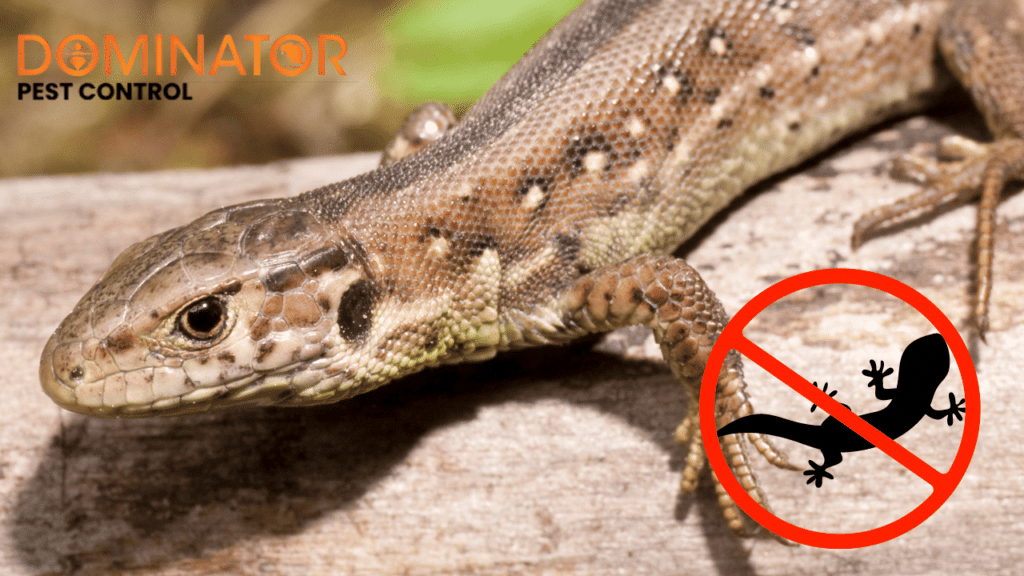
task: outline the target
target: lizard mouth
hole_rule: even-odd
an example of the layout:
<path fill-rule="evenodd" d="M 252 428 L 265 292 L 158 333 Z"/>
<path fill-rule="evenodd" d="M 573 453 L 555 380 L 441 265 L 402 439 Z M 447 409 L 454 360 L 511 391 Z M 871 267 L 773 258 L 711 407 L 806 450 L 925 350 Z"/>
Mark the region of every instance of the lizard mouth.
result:
<path fill-rule="evenodd" d="M 96 417 L 135 417 L 172 416 L 241 407 L 274 405 L 287 400 L 295 394 L 287 381 L 267 380 L 264 374 L 250 374 L 230 382 L 207 387 L 198 386 L 186 374 L 176 371 L 167 379 L 178 382 L 174 394 L 160 395 L 160 382 L 154 382 L 153 368 L 88 377 L 87 362 L 61 343 L 58 332 L 51 336 L 42 351 L 39 369 L 39 381 L 44 392 L 59 406 L 70 411 Z M 133 388 L 137 396 L 140 382 L 151 393 L 147 398 L 132 397 Z"/>
<path fill-rule="evenodd" d="M 65 409 L 82 412 L 77 402 L 74 386 L 59 378 L 55 370 L 53 359 L 58 343 L 57 334 L 52 334 L 42 351 L 39 372 L 39 379 L 44 392 L 57 404 Z M 81 367 L 70 370 L 73 375 L 81 372 Z M 91 413 L 90 410 L 84 413 Z"/>

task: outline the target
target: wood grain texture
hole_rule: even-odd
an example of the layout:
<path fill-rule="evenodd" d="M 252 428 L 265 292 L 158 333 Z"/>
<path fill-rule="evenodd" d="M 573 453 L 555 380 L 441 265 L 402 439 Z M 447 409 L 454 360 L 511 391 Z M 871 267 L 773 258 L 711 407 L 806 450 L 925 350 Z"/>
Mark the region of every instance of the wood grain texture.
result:
<path fill-rule="evenodd" d="M 738 541 L 726 529 L 708 482 L 693 498 L 676 495 L 683 450 L 672 443 L 672 430 L 686 410 L 682 392 L 644 335 L 617 333 L 593 350 L 593 343 L 505 355 L 492 362 L 427 372 L 341 404 L 313 409 L 270 409 L 144 421 L 96 420 L 61 411 L 42 394 L 36 378 L 38 355 L 47 336 L 118 253 L 130 243 L 228 203 L 297 193 L 369 168 L 373 157 L 300 161 L 212 171 L 22 179 L 0 182 L 0 318 L 0 416 L 0 572 L 13 575 L 68 574 L 212 575 L 217 574 L 1010 574 L 1018 569 L 1024 537 L 1024 426 L 1021 422 L 1024 327 L 1024 200 L 1015 194 L 1001 206 L 990 344 L 970 342 L 982 385 L 982 432 L 972 466 L 951 501 L 914 532 L 867 550 L 834 551 L 782 546 L 767 538 Z M 847 245 L 853 220 L 866 210 L 914 189 L 890 180 L 882 168 L 895 153 L 948 132 L 982 124 L 976 115 L 913 119 L 881 129 L 749 193 L 680 251 L 733 311 L 774 281 L 815 268 L 845 266 L 887 273 L 925 293 L 966 333 L 975 207 L 958 207 L 919 227 L 900 229 L 851 253 Z M 768 310 L 746 334 L 809 379 L 829 382 L 844 403 L 872 409 L 861 371 L 872 358 L 896 366 L 903 344 L 930 329 L 904 306 L 868 292 L 828 288 L 809 292 Z M 837 479 L 816 492 L 799 473 L 759 469 L 776 512 L 807 527 L 835 531 L 863 530 L 912 508 L 926 493 L 923 484 L 874 451 L 849 456 L 833 471 Z M 753 366 L 747 371 L 758 410 L 812 422 L 820 416 Z M 907 437 L 905 445 L 942 470 L 963 428 L 926 420 Z M 821 455 L 787 444 L 797 464 Z"/>

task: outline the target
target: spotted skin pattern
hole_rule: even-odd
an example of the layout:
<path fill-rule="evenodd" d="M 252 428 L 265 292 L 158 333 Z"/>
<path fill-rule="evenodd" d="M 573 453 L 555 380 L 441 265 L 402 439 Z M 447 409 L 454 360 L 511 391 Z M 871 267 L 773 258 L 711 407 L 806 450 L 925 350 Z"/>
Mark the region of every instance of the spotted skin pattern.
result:
<path fill-rule="evenodd" d="M 698 388 L 708 355 L 728 316 L 694 269 L 668 254 L 749 186 L 814 154 L 854 131 L 926 105 L 953 80 L 936 62 L 938 49 L 981 107 L 997 142 L 970 147 L 963 162 L 941 165 L 912 160 L 927 187 L 918 196 L 868 214 L 855 231 L 855 243 L 941 198 L 981 196 L 978 320 L 984 329 L 994 213 L 1003 182 L 1021 173 L 1020 115 L 1019 8 L 1005 1 L 894 0 L 593 0 L 584 3 L 550 32 L 457 123 L 447 109 L 433 103 L 418 110 L 388 148 L 381 169 L 295 197 L 230 206 L 132 246 L 121 255 L 54 333 L 43 353 L 39 372 L 43 388 L 60 406 L 97 417 L 171 415 L 242 406 L 309 405 L 336 402 L 431 366 L 488 359 L 499 351 L 566 341 L 590 333 L 636 324 L 652 328 L 667 361 L 689 395 L 689 412 L 676 437 L 689 445 L 682 489 L 693 490 L 706 459 L 696 420 Z M 752 412 L 738 355 L 732 354 L 718 376 L 717 418 L 720 426 Z M 722 440 L 733 471 L 754 498 L 768 505 L 748 462 L 747 446 L 737 435 Z M 745 519 L 715 479 L 729 526 L 744 533 Z M 746 438 L 772 464 L 788 467 L 785 457 L 761 436 Z M 995 76 L 1010 87 L 990 88 Z"/>

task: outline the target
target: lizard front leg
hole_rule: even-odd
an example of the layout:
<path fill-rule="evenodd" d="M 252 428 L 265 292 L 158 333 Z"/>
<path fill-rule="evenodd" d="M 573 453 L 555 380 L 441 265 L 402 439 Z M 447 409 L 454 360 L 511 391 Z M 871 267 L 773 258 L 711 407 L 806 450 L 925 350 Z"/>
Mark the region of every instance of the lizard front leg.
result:
<path fill-rule="evenodd" d="M 457 121 L 452 110 L 442 103 L 436 102 L 425 102 L 408 115 L 394 137 L 386 146 L 382 156 L 380 166 L 385 167 L 395 163 L 424 149 L 436 142 L 449 133 L 455 128 Z"/>
<path fill-rule="evenodd" d="M 930 406 L 927 407 L 926 414 L 933 419 L 940 420 L 946 417 L 948 426 L 952 426 L 954 417 L 959 421 L 963 421 L 963 415 L 966 411 L 964 404 L 966 399 L 961 399 L 957 401 L 955 395 L 951 392 L 949 395 L 949 408 L 945 410 L 936 410 Z"/>
<path fill-rule="evenodd" d="M 699 387 L 710 351 L 728 319 L 722 305 L 693 268 L 680 259 L 666 256 L 642 256 L 597 270 L 579 279 L 561 295 L 558 306 L 565 325 L 593 332 L 606 331 L 628 325 L 640 324 L 651 328 L 672 371 L 683 383 L 688 393 L 688 414 L 677 431 L 677 441 L 691 443 L 682 476 L 682 491 L 693 491 L 707 459 L 699 429 Z M 718 378 L 716 406 L 717 427 L 754 412 L 746 390 L 739 355 L 733 351 L 728 356 Z M 763 506 L 767 507 L 767 500 L 749 464 L 746 448 L 737 434 L 721 440 L 730 467 L 748 493 Z M 731 529 L 742 534 L 748 531 L 740 511 L 715 478 L 719 502 Z M 768 461 L 779 467 L 791 468 L 784 455 L 760 434 L 751 434 L 747 437 Z"/>

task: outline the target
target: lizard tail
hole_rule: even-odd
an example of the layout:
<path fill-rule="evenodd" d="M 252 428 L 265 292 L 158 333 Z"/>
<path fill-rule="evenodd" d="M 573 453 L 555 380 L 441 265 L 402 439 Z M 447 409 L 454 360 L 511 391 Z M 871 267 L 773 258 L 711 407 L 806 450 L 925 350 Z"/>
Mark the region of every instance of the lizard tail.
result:
<path fill-rule="evenodd" d="M 773 415 L 765 414 L 753 414 L 738 419 L 719 429 L 717 433 L 719 437 L 730 434 L 743 433 L 759 433 L 788 439 L 809 446 L 818 448 L 816 440 L 821 437 L 820 426 L 806 424 L 793 421 Z"/>

